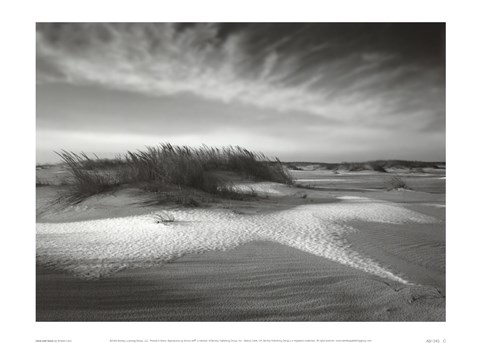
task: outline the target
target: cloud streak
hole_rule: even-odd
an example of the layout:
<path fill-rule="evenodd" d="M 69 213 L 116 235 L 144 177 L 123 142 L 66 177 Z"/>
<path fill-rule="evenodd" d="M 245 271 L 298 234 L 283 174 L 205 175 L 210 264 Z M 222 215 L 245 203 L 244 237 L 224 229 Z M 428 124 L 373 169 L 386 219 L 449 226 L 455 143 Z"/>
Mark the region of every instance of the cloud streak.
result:
<path fill-rule="evenodd" d="M 75 85 L 96 85 L 109 89 L 137 92 L 154 97 L 188 93 L 210 101 L 217 101 L 226 104 L 237 103 L 280 112 L 302 112 L 343 122 L 390 127 L 400 126 L 409 129 L 421 129 L 445 119 L 443 68 L 406 58 L 404 51 L 363 44 L 361 39 L 346 38 L 341 42 L 322 27 L 302 26 L 280 32 L 265 30 L 265 26 L 245 26 L 240 29 L 229 29 L 217 24 L 178 25 L 169 24 L 37 24 L 37 83 L 67 83 Z"/>

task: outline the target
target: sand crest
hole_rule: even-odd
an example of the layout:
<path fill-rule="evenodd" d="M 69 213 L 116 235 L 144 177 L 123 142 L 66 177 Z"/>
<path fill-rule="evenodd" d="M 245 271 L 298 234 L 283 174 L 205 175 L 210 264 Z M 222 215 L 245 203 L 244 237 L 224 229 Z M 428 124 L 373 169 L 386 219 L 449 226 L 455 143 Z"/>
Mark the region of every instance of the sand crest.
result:
<path fill-rule="evenodd" d="M 71 272 L 81 278 L 98 278 L 128 268 L 149 267 L 187 254 L 218 250 L 226 250 L 248 242 L 257 241 L 272 241 L 293 247 L 349 266 L 377 276 L 406 284 L 410 282 L 403 276 L 397 274 L 389 268 L 355 251 L 346 240 L 346 236 L 356 231 L 352 221 L 398 224 L 413 223 L 436 223 L 435 218 L 385 202 L 369 202 L 367 198 L 343 197 L 341 203 L 304 205 L 277 212 L 247 215 L 237 214 L 227 210 L 195 209 L 177 209 L 167 211 L 176 220 L 171 223 L 158 222 L 156 212 L 146 215 L 64 223 L 37 223 L 37 260 L 44 265 Z"/>

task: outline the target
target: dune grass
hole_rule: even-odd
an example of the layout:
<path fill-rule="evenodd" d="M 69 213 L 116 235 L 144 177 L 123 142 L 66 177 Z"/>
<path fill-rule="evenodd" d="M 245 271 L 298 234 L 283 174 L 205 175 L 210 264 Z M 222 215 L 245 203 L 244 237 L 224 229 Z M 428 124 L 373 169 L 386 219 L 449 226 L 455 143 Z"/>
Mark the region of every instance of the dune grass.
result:
<path fill-rule="evenodd" d="M 391 190 L 406 189 L 410 189 L 410 188 L 404 179 L 396 175 L 387 180 L 385 183 L 385 188 L 390 191 Z"/>
<path fill-rule="evenodd" d="M 258 181 L 270 181 L 291 184 L 293 179 L 278 159 L 270 159 L 263 154 L 252 152 L 244 148 L 231 146 L 220 148 L 204 146 L 197 148 L 185 146 L 176 146 L 166 143 L 154 147 L 149 147 L 142 151 L 128 152 L 123 156 L 118 156 L 114 159 L 89 158 L 85 153 L 77 154 L 73 152 L 63 151 L 57 153 L 66 164 L 72 175 L 72 183 L 68 193 L 64 198 L 69 202 L 77 203 L 90 196 L 112 190 L 123 184 L 137 185 L 146 190 L 159 192 L 166 190 L 176 189 L 181 190 L 192 189 L 222 197 L 238 198 L 238 194 L 231 185 L 221 180 L 214 172 L 223 171 L 233 172 L 245 178 Z"/>
<path fill-rule="evenodd" d="M 117 178 L 113 175 L 109 173 L 99 171 L 94 168 L 87 168 L 86 165 L 90 165 L 91 161 L 87 158 L 85 154 L 77 154 L 72 152 L 62 151 L 63 152 L 57 153 L 66 165 L 70 172 L 73 178 L 73 182 L 69 184 L 69 190 L 60 196 L 64 200 L 69 203 L 77 203 L 90 196 L 112 190 L 120 184 Z"/>

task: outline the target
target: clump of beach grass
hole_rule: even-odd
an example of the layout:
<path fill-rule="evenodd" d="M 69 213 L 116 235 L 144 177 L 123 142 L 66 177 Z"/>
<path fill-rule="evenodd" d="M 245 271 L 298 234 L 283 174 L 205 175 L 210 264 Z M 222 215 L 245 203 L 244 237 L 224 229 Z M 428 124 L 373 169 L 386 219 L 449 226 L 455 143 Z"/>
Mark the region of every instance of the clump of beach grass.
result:
<path fill-rule="evenodd" d="M 186 146 L 175 146 L 167 143 L 154 147 L 149 147 L 144 151 L 128 152 L 124 158 L 129 170 L 128 176 L 138 181 L 160 180 L 165 183 L 190 186 L 200 189 L 209 191 L 216 186 L 214 178 L 211 174 L 212 171 L 231 171 L 239 174 L 246 178 L 261 181 L 269 181 L 292 184 L 292 178 L 278 159 L 271 160 L 261 153 L 255 153 L 240 147 L 227 147 L 219 148 L 204 146 L 197 148 L 193 148 Z"/>
<path fill-rule="evenodd" d="M 154 215 L 154 219 L 156 223 L 170 223 L 175 221 L 175 217 L 171 213 L 164 211 L 159 211 Z"/>
<path fill-rule="evenodd" d="M 96 194 L 107 192 L 112 190 L 120 184 L 117 178 L 108 172 L 102 172 L 94 168 L 86 168 L 85 164 L 89 162 L 85 154 L 78 154 L 66 151 L 57 152 L 57 153 L 66 165 L 73 178 L 73 182 L 69 184 L 68 190 L 61 195 L 61 199 L 74 204 L 80 202 L 86 198 Z"/>
<path fill-rule="evenodd" d="M 123 156 L 118 156 L 112 160 L 96 158 L 90 158 L 84 153 L 78 154 L 71 152 L 64 151 L 57 153 L 66 164 L 73 177 L 71 187 L 68 194 L 65 198 L 70 202 L 78 202 L 92 195 L 112 190 L 121 185 L 137 185 L 146 190 L 157 192 L 174 188 L 181 190 L 192 189 L 218 196 L 241 200 L 245 195 L 238 194 L 233 187 L 222 180 L 213 173 L 220 171 L 233 172 L 245 178 L 257 181 L 270 181 L 288 184 L 292 184 L 291 176 L 278 159 L 270 159 L 263 154 L 252 152 L 244 148 L 231 146 L 220 148 L 204 146 L 196 148 L 185 146 L 176 146 L 165 143 L 155 147 L 148 147 L 144 150 L 135 152 L 129 151 Z M 195 206 L 196 202 L 189 200 L 182 200 Z"/>
<path fill-rule="evenodd" d="M 385 184 L 386 189 L 390 191 L 391 190 L 396 190 L 403 189 L 405 190 L 410 189 L 410 188 L 404 179 L 396 175 L 386 181 Z"/>

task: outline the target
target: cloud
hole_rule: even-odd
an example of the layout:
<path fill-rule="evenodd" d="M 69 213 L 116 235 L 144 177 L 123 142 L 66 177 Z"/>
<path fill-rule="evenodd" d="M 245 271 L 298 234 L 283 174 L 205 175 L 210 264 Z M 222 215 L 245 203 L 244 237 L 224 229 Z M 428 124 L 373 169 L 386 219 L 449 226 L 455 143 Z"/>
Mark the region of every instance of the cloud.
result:
<path fill-rule="evenodd" d="M 204 99 L 230 104 L 238 103 L 281 112 L 302 112 L 340 121 L 382 126 L 423 127 L 432 122 L 432 118 L 443 111 L 444 101 L 441 93 L 434 93 L 435 86 L 442 83 L 440 71 L 403 61 L 396 53 L 357 48 L 354 42 L 340 50 L 334 38 L 325 38 L 299 48 L 302 31 L 276 37 L 262 48 L 252 51 L 252 32 L 246 29 L 223 33 L 221 25 L 211 24 L 185 25 L 164 24 L 37 24 L 37 83 L 68 83 L 78 85 L 99 85 L 105 88 L 138 92 L 154 97 L 189 93 Z"/>

